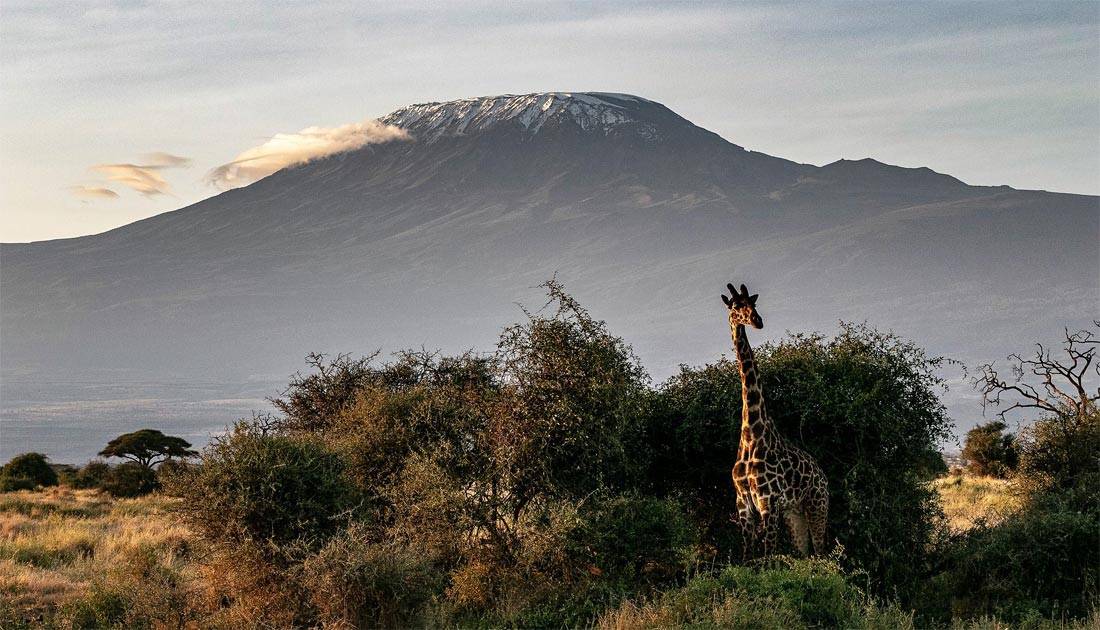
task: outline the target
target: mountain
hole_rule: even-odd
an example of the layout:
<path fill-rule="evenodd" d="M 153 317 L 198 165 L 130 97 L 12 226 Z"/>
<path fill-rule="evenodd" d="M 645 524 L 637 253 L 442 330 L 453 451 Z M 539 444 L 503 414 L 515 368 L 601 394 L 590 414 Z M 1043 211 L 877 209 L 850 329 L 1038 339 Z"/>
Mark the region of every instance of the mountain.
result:
<path fill-rule="evenodd" d="M 0 246 L 0 348 L 4 381 L 147 378 L 244 380 L 261 376 L 283 377 L 301 366 L 305 353 L 429 347 L 452 351 L 490 347 L 502 326 L 523 316 L 515 303 L 541 306 L 536 285 L 555 275 L 587 306 L 633 345 L 657 378 L 669 375 L 678 363 L 700 363 L 727 351 L 730 339 L 718 295 L 727 281 L 746 282 L 760 297 L 766 327 L 753 341 L 779 337 L 785 329 L 834 331 L 838 320 L 868 321 L 970 364 L 999 357 L 1097 316 L 1100 202 L 1098 197 L 969 185 L 926 168 L 902 168 L 867 159 L 815 167 L 747 150 L 687 121 L 659 103 L 630 95 L 546 93 L 412 105 L 380 119 L 405 129 L 412 138 L 375 144 L 283 170 L 242 189 L 231 190 L 181 209 L 88 237 Z"/>

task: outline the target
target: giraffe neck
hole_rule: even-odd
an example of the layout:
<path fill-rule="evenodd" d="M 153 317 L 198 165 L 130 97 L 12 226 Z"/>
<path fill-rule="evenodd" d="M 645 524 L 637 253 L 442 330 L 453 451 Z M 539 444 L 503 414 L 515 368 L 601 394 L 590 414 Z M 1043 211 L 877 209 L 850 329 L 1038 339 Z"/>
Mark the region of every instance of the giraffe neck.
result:
<path fill-rule="evenodd" d="M 733 328 L 733 341 L 737 356 L 742 387 L 742 418 L 741 441 L 767 441 L 770 437 L 769 424 L 762 391 L 757 372 L 753 352 L 747 338 L 744 325 L 738 324 Z"/>

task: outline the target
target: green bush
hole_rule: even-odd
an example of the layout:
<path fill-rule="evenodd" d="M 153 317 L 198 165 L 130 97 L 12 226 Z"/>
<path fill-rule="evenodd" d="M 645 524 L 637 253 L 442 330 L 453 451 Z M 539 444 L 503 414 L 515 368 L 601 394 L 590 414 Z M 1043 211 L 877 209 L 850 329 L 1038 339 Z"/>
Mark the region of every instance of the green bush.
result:
<path fill-rule="evenodd" d="M 214 440 L 204 451 L 201 465 L 190 467 L 172 477 L 169 491 L 183 499 L 178 508 L 186 522 L 206 538 L 230 550 L 239 545 L 255 548 L 271 561 L 284 566 L 298 553 L 319 548 L 327 538 L 338 532 L 347 523 L 347 511 L 355 505 L 355 497 L 344 477 L 344 464 L 338 456 L 314 438 L 267 434 L 257 424 L 241 422 L 228 435 Z"/>
<path fill-rule="evenodd" d="M 25 477 L 12 477 L 0 472 L 0 492 L 10 492 L 22 490 L 34 490 L 39 487 L 32 479 Z"/>
<path fill-rule="evenodd" d="M 344 408 L 355 400 L 361 390 L 377 379 L 378 373 L 370 364 L 377 354 L 358 359 L 351 359 L 349 355 L 341 354 L 330 360 L 323 354 L 315 353 L 307 356 L 307 362 L 315 371 L 309 374 L 295 374 L 281 397 L 271 400 L 275 407 L 283 414 L 279 424 L 288 431 L 321 432 L 330 426 Z"/>
<path fill-rule="evenodd" d="M 497 456 L 507 463 L 513 491 L 521 502 L 536 496 L 577 499 L 599 489 L 626 489 L 637 486 L 649 463 L 647 450 L 642 448 L 644 403 L 649 379 L 629 345 L 609 332 L 604 322 L 595 320 L 554 281 L 545 284 L 553 310 L 550 316 L 529 315 L 529 321 L 509 327 L 502 333 L 497 352 L 502 380 L 506 387 L 508 413 L 506 434 L 497 445 Z"/>
<path fill-rule="evenodd" d="M 924 454 L 917 466 L 917 474 L 922 480 L 929 481 L 945 476 L 950 472 L 946 461 L 943 454 L 939 450 L 933 449 L 928 449 Z"/>
<path fill-rule="evenodd" d="M 416 624 L 422 608 L 432 597 L 442 593 L 444 585 L 440 573 L 415 551 L 404 546 L 385 543 L 380 544 L 361 528 L 353 527 L 331 539 L 319 551 L 304 562 L 302 581 L 324 627 L 370 628 L 385 627 L 409 627 Z"/>
<path fill-rule="evenodd" d="M 993 421 L 988 423 L 978 425 L 967 432 L 961 455 L 965 461 L 970 472 L 979 475 L 987 475 L 999 477 L 1007 477 L 1017 468 L 1018 456 L 1014 434 L 1004 432 L 1008 425 L 1000 421 Z"/>
<path fill-rule="evenodd" d="M 596 626 L 603 628 L 659 628 L 688 626 L 695 628 L 875 628 L 912 628 L 912 617 L 893 607 L 880 607 L 858 587 L 851 580 L 834 560 L 822 558 L 797 560 L 778 557 L 762 567 L 730 566 L 695 576 L 682 587 L 666 591 L 650 602 L 641 604 L 628 602 L 602 616 Z"/>
<path fill-rule="evenodd" d="M 1028 490 L 1037 491 L 1053 488 L 1074 488 L 1082 485 L 1082 481 L 1093 477 L 1100 469 L 1100 411 L 1093 406 L 1084 413 L 1041 417 L 1021 432 L 1018 444 L 1020 455 L 1018 478 Z"/>
<path fill-rule="evenodd" d="M 1097 543 L 1100 521 L 1100 476 L 1095 475 L 1076 488 L 1044 491 L 1032 496 L 1023 509 L 994 526 L 982 525 L 954 537 L 944 546 L 938 571 L 929 582 L 920 608 L 927 617 L 943 620 L 953 617 L 971 618 L 993 614 L 1002 620 L 1017 621 L 1029 616 L 1078 618 L 1086 616 L 1100 598 L 1100 547 Z"/>
<path fill-rule="evenodd" d="M 155 471 L 134 462 L 127 462 L 110 468 L 100 486 L 103 490 L 115 497 L 126 498 L 138 497 L 151 493 L 159 487 Z"/>
<path fill-rule="evenodd" d="M 668 582 L 684 575 L 697 560 L 698 533 L 694 524 L 689 521 L 682 507 L 675 500 L 626 495 L 587 500 L 579 512 L 581 524 L 573 534 L 570 544 L 577 556 L 577 560 L 590 565 L 592 571 L 596 571 L 610 579 L 632 585 Z"/>
<path fill-rule="evenodd" d="M 111 473 L 111 468 L 107 463 L 101 460 L 92 460 L 82 467 L 73 477 L 71 484 L 74 488 L 83 489 L 96 489 L 101 488 Z"/>
<path fill-rule="evenodd" d="M 96 576 L 86 594 L 63 605 L 57 612 L 55 623 L 58 627 L 86 629 L 112 628 L 145 629 L 172 627 L 185 627 L 196 612 L 189 608 L 178 572 L 158 561 L 156 553 L 150 549 L 137 549 L 104 575 Z"/>
<path fill-rule="evenodd" d="M 48 462 L 47 456 L 39 453 L 31 452 L 15 456 L 0 469 L 0 491 L 8 491 L 24 489 L 33 489 L 40 486 L 46 487 L 58 485 L 59 481 L 58 475 Z"/>
<path fill-rule="evenodd" d="M 185 474 L 194 464 L 182 459 L 170 459 L 165 461 L 156 467 L 156 479 L 158 487 L 166 486 L 172 483 L 174 478 Z"/>

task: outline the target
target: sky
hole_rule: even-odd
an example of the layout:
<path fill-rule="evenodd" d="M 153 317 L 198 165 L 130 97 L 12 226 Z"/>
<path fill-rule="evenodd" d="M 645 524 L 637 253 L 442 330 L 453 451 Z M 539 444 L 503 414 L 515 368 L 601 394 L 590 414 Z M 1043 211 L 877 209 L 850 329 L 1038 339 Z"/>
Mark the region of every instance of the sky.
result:
<path fill-rule="evenodd" d="M 827 3 L 791 4 L 452 2 L 308 2 L 296 3 L 152 1 L 50 3 L 39 0 L 5 0 L 0 6 L 0 242 L 21 242 L 93 234 L 193 203 L 225 188 L 227 168 L 288 142 L 298 147 L 337 135 L 375 133 L 370 121 L 407 104 L 495 94 L 553 91 L 629 92 L 660 102 L 695 123 L 749 149 L 814 165 L 867 157 L 902 166 L 926 166 L 975 184 L 1100 195 L 1100 2 Z"/>

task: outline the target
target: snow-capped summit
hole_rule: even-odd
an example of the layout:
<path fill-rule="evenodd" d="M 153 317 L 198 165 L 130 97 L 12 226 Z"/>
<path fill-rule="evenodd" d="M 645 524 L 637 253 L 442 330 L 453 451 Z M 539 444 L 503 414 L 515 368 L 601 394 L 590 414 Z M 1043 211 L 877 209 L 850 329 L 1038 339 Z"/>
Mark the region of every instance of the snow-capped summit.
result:
<path fill-rule="evenodd" d="M 607 134 L 628 124 L 635 133 L 650 139 L 659 137 L 658 120 L 672 117 L 689 124 L 658 103 L 632 95 L 596 92 L 578 93 L 547 92 L 521 95 L 502 95 L 411 105 L 400 109 L 383 118 L 382 122 L 406 129 L 420 142 L 432 143 L 442 137 L 466 135 L 502 124 L 516 124 L 531 134 L 537 133 L 549 124 L 573 122 L 583 131 Z"/>

